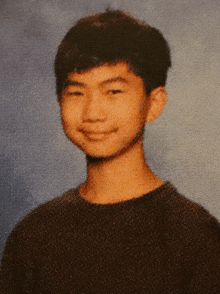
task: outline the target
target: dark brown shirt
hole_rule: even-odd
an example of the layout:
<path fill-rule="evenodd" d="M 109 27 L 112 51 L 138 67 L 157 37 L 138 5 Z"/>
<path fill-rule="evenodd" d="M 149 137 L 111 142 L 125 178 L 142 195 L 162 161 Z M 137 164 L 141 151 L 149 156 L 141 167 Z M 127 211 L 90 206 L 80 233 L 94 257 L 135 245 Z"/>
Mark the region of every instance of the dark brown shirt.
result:
<path fill-rule="evenodd" d="M 61 196 L 40 206 L 26 216 L 15 228 L 8 238 L 2 260 L 1 273 L 1 282 L 2 292 L 6 294 L 24 293 L 59 294 L 116 294 L 133 293 L 137 294 L 182 293 L 209 294 L 220 293 L 220 228 L 218 222 L 203 208 L 180 195 L 170 183 L 166 182 L 163 186 L 141 197 L 114 204 L 91 204 L 81 197 L 78 189 L 73 189 Z"/>

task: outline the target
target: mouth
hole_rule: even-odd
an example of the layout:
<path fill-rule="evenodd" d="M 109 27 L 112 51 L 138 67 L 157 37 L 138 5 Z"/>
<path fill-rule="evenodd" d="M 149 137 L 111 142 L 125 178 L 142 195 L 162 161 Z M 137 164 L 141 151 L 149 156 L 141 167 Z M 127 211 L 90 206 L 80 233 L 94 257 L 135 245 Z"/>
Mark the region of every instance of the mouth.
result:
<path fill-rule="evenodd" d="M 111 135 L 111 134 L 116 132 L 116 130 L 107 131 L 99 132 L 94 131 L 80 130 L 81 134 L 82 132 L 86 138 L 91 141 L 98 141 L 106 139 L 107 137 Z"/>

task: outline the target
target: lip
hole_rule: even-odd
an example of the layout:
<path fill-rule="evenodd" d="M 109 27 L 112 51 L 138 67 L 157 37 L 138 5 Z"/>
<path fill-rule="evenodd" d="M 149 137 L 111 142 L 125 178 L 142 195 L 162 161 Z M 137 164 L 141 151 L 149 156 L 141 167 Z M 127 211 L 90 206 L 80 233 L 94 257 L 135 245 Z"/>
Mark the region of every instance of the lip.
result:
<path fill-rule="evenodd" d="M 81 132 L 85 135 L 87 139 L 95 141 L 103 140 L 107 138 L 110 135 L 115 132 L 115 130 L 109 131 L 105 131 L 101 132 L 91 131 L 81 130 Z"/>

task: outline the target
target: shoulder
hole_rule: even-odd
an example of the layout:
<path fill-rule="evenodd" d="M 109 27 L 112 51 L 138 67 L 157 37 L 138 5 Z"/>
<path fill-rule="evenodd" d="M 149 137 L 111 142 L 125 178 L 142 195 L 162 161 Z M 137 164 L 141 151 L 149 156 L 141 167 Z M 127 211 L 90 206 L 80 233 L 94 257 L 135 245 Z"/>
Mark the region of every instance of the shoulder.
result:
<path fill-rule="evenodd" d="M 181 263 L 184 265 L 185 271 L 188 275 L 188 284 L 186 293 L 219 293 L 220 285 L 220 226 L 218 220 L 209 213 L 205 208 L 181 195 L 174 187 L 170 186 L 170 191 L 164 198 L 164 202 L 163 204 L 166 211 L 167 231 L 169 236 L 167 241 L 171 244 L 172 252 L 173 252 L 170 256 L 174 255 L 174 261 L 181 259 Z"/>
<path fill-rule="evenodd" d="M 181 195 L 175 187 L 169 183 L 165 183 L 152 198 L 152 202 L 154 205 L 156 223 L 155 230 L 159 230 L 157 234 L 160 246 L 162 243 L 163 256 L 167 257 L 168 273 L 173 272 L 179 273 L 182 279 L 185 279 L 184 285 L 185 289 L 184 293 L 219 293 L 220 285 L 220 228 L 219 223 L 205 208 Z M 219 289 L 216 291 L 212 290 Z"/>
<path fill-rule="evenodd" d="M 1 261 L 0 280 L 0 288 L 5 283 L 7 289 L 10 289 L 16 285 L 22 289 L 28 285 L 32 285 L 35 280 L 35 264 L 42 267 L 42 263 L 45 259 L 45 256 L 51 248 L 56 248 L 60 242 L 61 234 L 67 235 L 74 231 L 71 227 L 75 227 L 74 221 L 77 210 L 79 200 L 78 189 L 71 189 L 59 197 L 55 198 L 40 205 L 25 216 L 15 227 L 7 239 Z M 12 293 L 6 290 L 5 293 Z M 24 291 L 17 290 L 19 293 Z"/>
<path fill-rule="evenodd" d="M 160 197 L 157 197 L 158 204 L 159 208 L 159 213 L 163 216 L 163 220 L 168 231 L 172 235 L 188 242 L 192 245 L 194 242 L 198 244 L 199 243 L 207 243 L 208 244 L 215 243 L 220 250 L 220 226 L 218 220 L 209 213 L 205 208 L 182 195 L 178 191 L 172 184 L 166 183 L 160 194 Z"/>
<path fill-rule="evenodd" d="M 55 232 L 59 229 L 62 229 L 67 222 L 71 218 L 78 215 L 80 198 L 79 195 L 78 188 L 68 190 L 62 195 L 46 202 L 41 204 L 30 212 L 20 220 L 11 233 L 7 239 L 5 249 L 12 244 L 16 244 L 17 242 L 25 244 L 31 243 L 32 244 L 34 243 L 34 239 L 38 243 L 40 239 L 44 240 L 48 239 L 51 234 Z"/>
<path fill-rule="evenodd" d="M 165 214 L 169 214 L 169 216 L 173 219 L 179 219 L 180 216 L 182 216 L 181 220 L 184 222 L 185 221 L 206 221 L 215 220 L 216 223 L 218 223 L 216 219 L 213 217 L 211 215 L 204 207 L 197 203 L 191 200 L 179 193 L 177 189 L 169 182 L 167 182 L 161 187 L 160 194 L 159 192 L 156 198 L 156 200 L 160 204 L 160 208 L 163 209 Z"/>
<path fill-rule="evenodd" d="M 57 197 L 54 198 L 41 204 L 28 213 L 25 217 L 24 216 L 20 222 L 21 223 L 23 223 L 31 221 L 35 219 L 40 219 L 44 220 L 44 217 L 48 218 L 49 217 L 58 217 L 63 215 L 63 212 L 66 212 L 77 207 L 77 205 L 80 200 L 79 192 L 78 188 L 74 188 L 67 191 L 63 194 L 61 196 Z"/>

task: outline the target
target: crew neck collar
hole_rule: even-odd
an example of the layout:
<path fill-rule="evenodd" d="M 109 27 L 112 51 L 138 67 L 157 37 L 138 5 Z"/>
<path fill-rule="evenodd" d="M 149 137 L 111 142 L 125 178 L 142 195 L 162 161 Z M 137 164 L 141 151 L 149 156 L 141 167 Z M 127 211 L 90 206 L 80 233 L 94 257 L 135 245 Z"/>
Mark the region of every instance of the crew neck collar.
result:
<path fill-rule="evenodd" d="M 162 194 L 166 193 L 166 191 L 168 191 L 173 188 L 172 184 L 168 181 L 165 181 L 162 185 L 155 189 L 145 194 L 141 195 L 138 197 L 133 198 L 119 202 L 113 203 L 105 203 L 107 204 L 89 202 L 89 201 L 82 197 L 79 190 L 79 185 L 77 188 L 77 197 L 80 202 L 88 207 L 93 208 L 111 208 L 124 207 L 133 206 L 140 202 L 145 201 L 146 198 L 149 198 L 148 199 L 156 196 L 157 195 L 161 195 L 161 192 L 164 191 Z"/>

